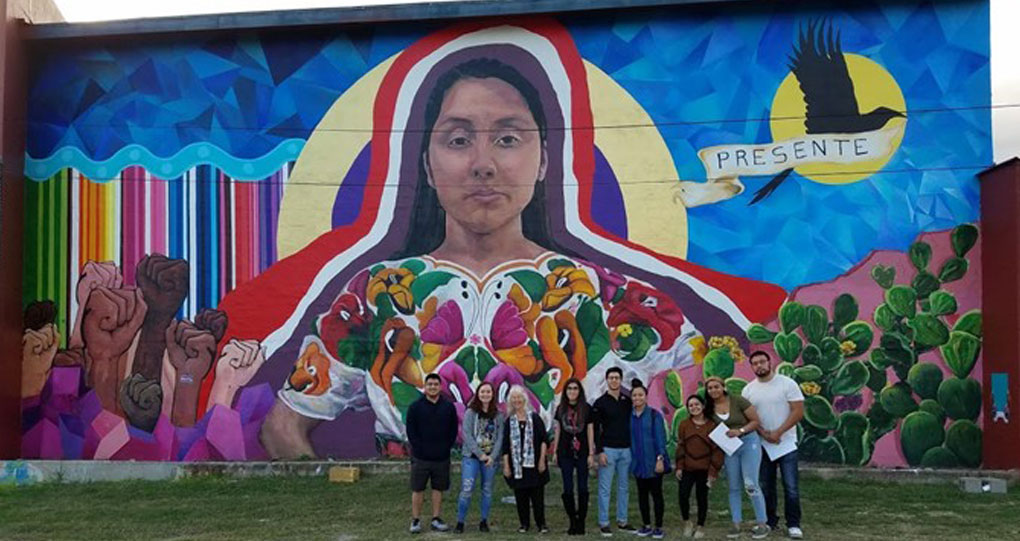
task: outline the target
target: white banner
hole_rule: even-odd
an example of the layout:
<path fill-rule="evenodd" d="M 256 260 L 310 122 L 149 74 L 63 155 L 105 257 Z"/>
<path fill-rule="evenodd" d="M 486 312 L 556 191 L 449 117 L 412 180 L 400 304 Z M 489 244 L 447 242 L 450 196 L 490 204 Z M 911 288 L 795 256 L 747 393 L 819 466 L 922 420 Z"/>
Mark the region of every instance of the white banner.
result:
<path fill-rule="evenodd" d="M 750 176 L 774 175 L 784 170 L 808 164 L 827 163 L 850 164 L 875 160 L 894 152 L 893 143 L 902 132 L 903 124 L 869 132 L 846 134 L 813 134 L 759 145 L 722 145 L 704 148 L 698 154 L 704 166 L 709 180 Z"/>

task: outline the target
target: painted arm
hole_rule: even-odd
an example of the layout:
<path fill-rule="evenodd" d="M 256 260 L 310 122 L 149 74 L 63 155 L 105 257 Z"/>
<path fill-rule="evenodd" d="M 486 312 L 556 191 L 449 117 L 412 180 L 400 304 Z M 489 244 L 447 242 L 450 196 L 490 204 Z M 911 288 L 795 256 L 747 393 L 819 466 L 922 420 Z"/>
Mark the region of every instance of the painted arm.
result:
<path fill-rule="evenodd" d="M 260 436 L 260 441 L 271 458 L 278 459 L 294 459 L 304 457 L 316 457 L 308 435 L 321 421 L 297 413 L 277 398 L 261 429 Z"/>

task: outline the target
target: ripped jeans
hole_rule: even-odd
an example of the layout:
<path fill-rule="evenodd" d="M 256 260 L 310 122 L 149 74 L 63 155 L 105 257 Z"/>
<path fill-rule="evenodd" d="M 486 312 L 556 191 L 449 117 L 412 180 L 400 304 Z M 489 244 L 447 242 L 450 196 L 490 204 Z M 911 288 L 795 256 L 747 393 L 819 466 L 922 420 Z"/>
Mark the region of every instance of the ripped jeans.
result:
<path fill-rule="evenodd" d="M 480 502 L 481 520 L 487 520 L 491 506 L 492 500 L 493 483 L 496 471 L 496 465 L 499 461 L 493 460 L 493 466 L 487 467 L 476 458 L 472 457 L 462 458 L 462 480 L 461 491 L 458 499 L 457 522 L 461 524 L 465 520 L 475 486 L 481 483 L 481 495 Z"/>
<path fill-rule="evenodd" d="M 759 484 L 760 465 L 762 457 L 761 439 L 755 431 L 741 437 L 743 444 L 733 455 L 725 456 L 725 467 L 729 490 L 729 502 L 730 512 L 733 523 L 738 524 L 742 521 L 742 495 L 745 490 L 751 501 L 757 523 L 762 524 L 766 523 L 766 508 L 764 496 Z"/>

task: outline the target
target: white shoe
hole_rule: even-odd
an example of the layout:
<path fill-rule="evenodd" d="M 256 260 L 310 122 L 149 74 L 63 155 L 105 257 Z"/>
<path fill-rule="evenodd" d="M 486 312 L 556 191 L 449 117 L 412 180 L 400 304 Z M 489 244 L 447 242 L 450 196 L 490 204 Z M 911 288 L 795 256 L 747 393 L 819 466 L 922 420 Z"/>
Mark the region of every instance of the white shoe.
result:
<path fill-rule="evenodd" d="M 804 534 L 800 527 L 790 527 L 788 530 L 788 536 L 792 539 L 803 539 Z"/>
<path fill-rule="evenodd" d="M 685 538 L 690 538 L 693 536 L 694 528 L 693 524 L 687 520 L 684 525 L 682 536 Z"/>

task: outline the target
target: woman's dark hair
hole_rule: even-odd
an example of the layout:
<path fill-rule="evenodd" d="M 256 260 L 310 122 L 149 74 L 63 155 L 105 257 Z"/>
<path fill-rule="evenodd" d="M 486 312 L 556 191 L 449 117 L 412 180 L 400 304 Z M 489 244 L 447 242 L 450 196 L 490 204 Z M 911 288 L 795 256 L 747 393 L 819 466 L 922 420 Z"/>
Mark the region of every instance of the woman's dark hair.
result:
<path fill-rule="evenodd" d="M 634 378 L 631 382 L 631 392 L 633 393 L 634 390 L 639 388 L 644 390 L 647 395 L 647 389 L 643 383 L 639 378 Z"/>
<path fill-rule="evenodd" d="M 556 417 L 559 417 L 567 412 L 569 405 L 569 401 L 567 397 L 567 390 L 572 384 L 576 384 L 579 390 L 577 401 L 577 411 L 581 419 L 587 419 L 590 408 L 587 402 L 583 385 L 578 378 L 572 377 L 567 380 L 561 393 L 559 405 L 557 407 Z"/>
<path fill-rule="evenodd" d="M 496 405 L 497 399 L 495 389 L 492 383 L 488 382 L 482 382 L 477 387 L 472 398 L 468 404 L 468 408 L 473 410 L 481 417 L 489 419 L 494 418 L 498 410 Z M 479 392 L 485 385 L 489 387 L 493 394 L 487 410 L 479 397 Z"/>
<path fill-rule="evenodd" d="M 729 396 L 725 381 L 721 378 L 717 376 L 712 376 L 705 379 L 704 382 L 704 389 L 706 401 L 710 403 L 715 403 L 708 394 L 708 390 L 707 390 L 709 383 L 716 382 L 722 387 L 722 391 L 724 396 Z"/>
<path fill-rule="evenodd" d="M 714 413 L 714 401 L 708 400 L 704 397 L 699 394 L 693 394 L 688 397 L 685 405 L 687 406 L 689 412 L 689 404 L 691 400 L 696 400 L 701 403 L 703 409 L 703 413 L 705 418 L 711 418 Z"/>
<path fill-rule="evenodd" d="M 516 89 L 525 101 L 538 127 L 539 136 L 544 147 L 547 137 L 547 122 L 537 88 L 514 67 L 492 58 L 476 58 L 457 65 L 439 77 L 426 102 L 424 133 L 419 154 L 418 178 L 408 231 L 404 247 L 394 258 L 412 257 L 430 253 L 438 248 L 445 238 L 446 214 L 440 203 L 435 189 L 429 185 L 424 158 L 428 153 L 432 131 L 439 115 L 444 98 L 452 86 L 460 80 L 470 78 L 478 79 L 493 78 L 500 79 Z M 551 235 L 545 205 L 545 182 L 536 182 L 532 199 L 522 212 L 522 225 L 524 237 L 548 250 L 567 255 L 573 254 L 557 244 Z"/>

